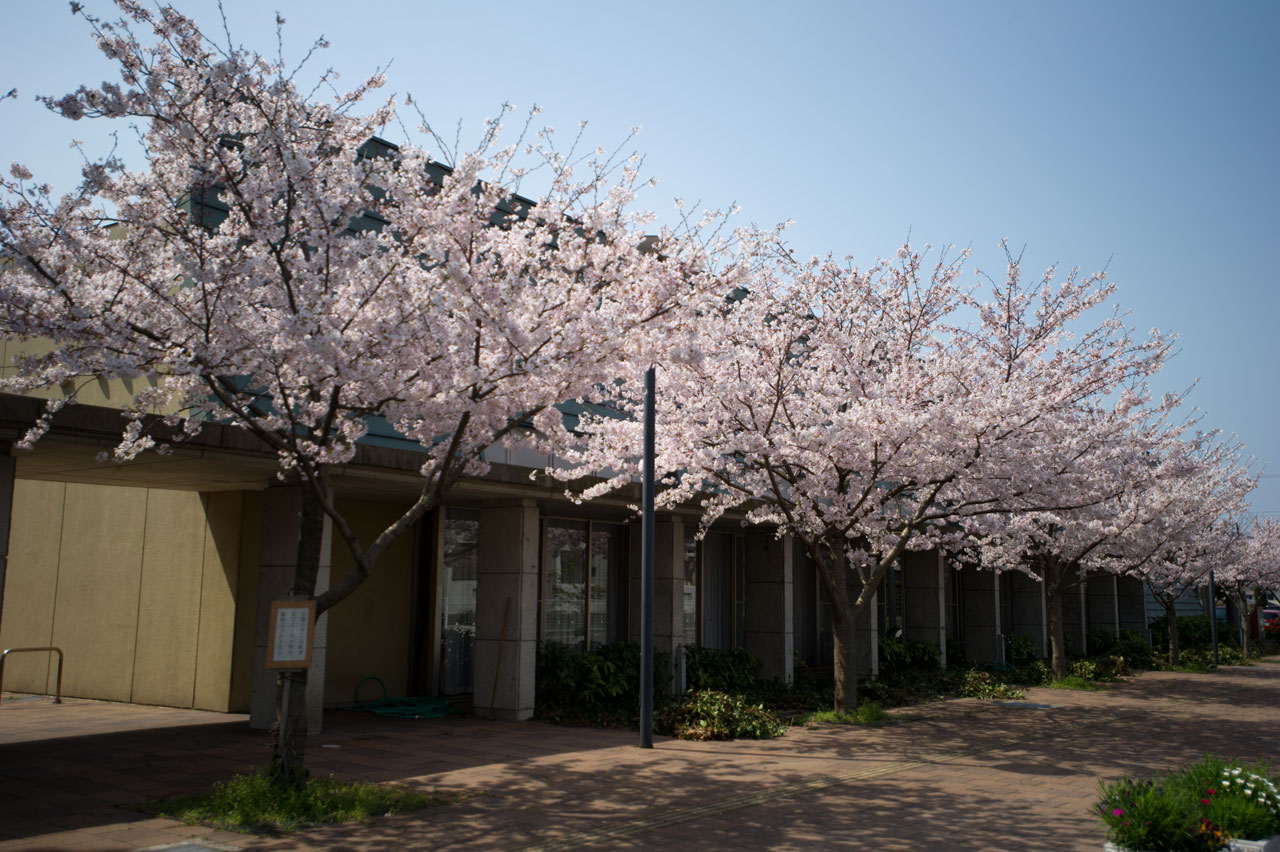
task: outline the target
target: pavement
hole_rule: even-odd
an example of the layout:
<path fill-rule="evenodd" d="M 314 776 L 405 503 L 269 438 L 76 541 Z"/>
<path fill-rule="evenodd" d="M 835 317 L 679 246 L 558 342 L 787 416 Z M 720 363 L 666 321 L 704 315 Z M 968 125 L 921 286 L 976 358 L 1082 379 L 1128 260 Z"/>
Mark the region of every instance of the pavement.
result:
<path fill-rule="evenodd" d="M 1252 760 L 1280 756 L 1280 657 L 1252 667 L 1224 668 L 1215 674 L 1147 673 L 1098 692 L 1030 689 L 1025 702 L 999 702 L 959 699 L 893 711 L 895 722 L 877 727 L 815 726 L 794 730 L 778 740 L 701 743 L 656 738 L 654 749 L 641 749 L 635 732 L 487 721 L 469 716 L 405 721 L 346 711 L 325 712 L 325 732 L 309 740 L 308 765 L 318 774 L 393 783 L 453 795 L 455 803 L 364 823 L 313 827 L 279 838 L 230 833 L 149 817 L 132 807 L 155 796 L 196 791 L 265 760 L 266 736 L 248 729 L 246 716 L 79 700 L 5 695 L 0 705 L 0 852 L 109 852 L 164 848 L 177 852 L 249 850 L 506 850 L 657 849 L 1100 850 L 1105 832 L 1090 812 L 1100 780 L 1173 768 L 1208 754 Z"/>

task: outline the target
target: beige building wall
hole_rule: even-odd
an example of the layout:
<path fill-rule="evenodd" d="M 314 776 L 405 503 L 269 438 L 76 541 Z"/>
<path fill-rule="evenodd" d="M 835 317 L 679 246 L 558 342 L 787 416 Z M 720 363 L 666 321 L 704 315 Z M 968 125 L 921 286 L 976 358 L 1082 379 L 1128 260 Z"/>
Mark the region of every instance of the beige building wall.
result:
<path fill-rule="evenodd" d="M 129 402 L 135 394 L 144 389 L 157 386 L 157 382 L 149 378 L 124 379 L 95 376 L 82 376 L 59 387 L 41 388 L 24 395 L 46 399 L 67 397 L 74 391 L 78 403 L 116 408 Z M 48 338 L 0 338 L 0 377 L 11 377 L 19 373 L 13 362 L 20 356 L 44 354 L 53 348 Z"/>
<path fill-rule="evenodd" d="M 232 701 L 236 659 L 237 590 L 241 582 L 241 534 L 245 494 L 215 494 L 17 479 L 16 483 L 0 644 L 4 647 L 57 645 L 65 652 L 64 695 L 225 711 L 239 709 Z M 6 662 L 4 687 L 8 690 L 47 693 L 54 691 L 54 655 L 17 654 Z"/>
<path fill-rule="evenodd" d="M 352 704 L 355 689 L 363 678 L 374 675 L 384 682 L 389 696 L 402 696 L 408 694 L 412 635 L 414 535 L 406 534 L 399 537 L 378 561 L 368 579 L 347 598 L 328 611 L 327 656 L 325 674 L 324 704 Z M 362 542 L 369 544 L 404 511 L 405 505 L 358 501 L 339 501 L 339 507 Z M 349 573 L 355 563 L 346 545 L 335 533 L 332 549 L 331 586 Z M 368 683 L 361 691 L 362 700 L 381 698 L 381 691 L 376 683 Z"/>

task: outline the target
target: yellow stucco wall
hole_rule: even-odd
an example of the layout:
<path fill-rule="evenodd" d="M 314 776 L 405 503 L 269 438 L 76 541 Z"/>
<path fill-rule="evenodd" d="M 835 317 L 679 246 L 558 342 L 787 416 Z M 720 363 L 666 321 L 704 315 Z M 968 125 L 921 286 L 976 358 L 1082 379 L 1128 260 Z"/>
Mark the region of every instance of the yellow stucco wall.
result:
<path fill-rule="evenodd" d="M 64 695 L 217 710 L 229 710 L 238 578 L 243 495 L 236 493 L 215 494 L 68 483 L 19 480 L 15 483 L 13 518 L 0 640 L 4 647 L 53 644 L 65 651 Z M 12 657 L 5 670 L 5 689 L 48 693 L 53 690 L 52 664 L 18 659 L 26 654 Z"/>
<path fill-rule="evenodd" d="M 65 484 L 52 482 L 34 482 L 18 480 L 15 488 L 5 585 L 5 603 L 0 625 L 0 648 L 46 646 L 52 643 L 53 611 L 57 586 L 61 521 L 65 496 Z M 22 653 L 12 655 L 6 659 L 4 689 L 49 693 L 53 690 L 51 654 Z"/>
<path fill-rule="evenodd" d="M 105 406 L 115 408 L 128 403 L 136 393 L 144 389 L 156 386 L 157 382 L 146 378 L 128 379 L 82 376 L 62 387 L 51 387 L 35 390 L 25 395 L 45 399 L 66 397 L 73 389 L 79 404 Z M 0 377 L 8 377 L 18 374 L 13 362 L 21 355 L 34 355 L 43 354 L 51 350 L 52 346 L 48 338 L 0 338 Z M 168 409 L 160 409 L 155 413 L 165 413 Z"/>
<path fill-rule="evenodd" d="M 412 631 L 412 577 L 414 542 L 411 533 L 401 536 L 382 556 L 368 579 L 347 598 L 328 611 L 327 654 L 325 680 L 325 705 L 352 703 L 354 688 L 365 676 L 378 676 L 386 685 L 389 696 L 407 695 L 410 663 L 409 656 Z M 405 510 L 403 505 L 340 500 L 339 508 L 346 516 L 362 542 L 370 542 Z M 332 552 L 331 579 L 334 583 L 346 574 L 354 564 L 346 545 L 335 535 Z M 379 688 L 371 683 L 361 692 L 364 699 L 382 697 Z"/>

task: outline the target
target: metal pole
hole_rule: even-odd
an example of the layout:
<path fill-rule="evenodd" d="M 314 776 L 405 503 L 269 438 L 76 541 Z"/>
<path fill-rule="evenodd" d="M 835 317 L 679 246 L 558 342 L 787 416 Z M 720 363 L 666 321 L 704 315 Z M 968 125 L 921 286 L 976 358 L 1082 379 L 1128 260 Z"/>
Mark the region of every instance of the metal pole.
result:
<path fill-rule="evenodd" d="M 651 366 L 645 374 L 643 473 L 642 498 L 642 571 L 641 594 L 642 621 L 641 630 L 640 713 L 640 748 L 653 748 L 653 704 L 654 558 L 655 542 L 654 521 L 655 391 L 655 369 Z"/>
<path fill-rule="evenodd" d="M 1211 640 L 1213 656 L 1213 664 L 1215 668 L 1219 665 L 1219 647 L 1217 627 L 1216 608 L 1216 596 L 1214 571 L 1210 568 L 1208 579 L 1209 585 L 1208 590 Z"/>

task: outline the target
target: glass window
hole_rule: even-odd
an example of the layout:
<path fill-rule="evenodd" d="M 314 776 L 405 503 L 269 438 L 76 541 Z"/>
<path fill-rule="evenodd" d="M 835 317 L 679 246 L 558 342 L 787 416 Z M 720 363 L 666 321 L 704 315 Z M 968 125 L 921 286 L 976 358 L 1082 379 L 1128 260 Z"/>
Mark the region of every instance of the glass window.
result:
<path fill-rule="evenodd" d="M 729 533 L 710 533 L 703 541 L 702 644 L 707 647 L 726 650 L 743 645 L 745 636 L 745 537 Z"/>
<path fill-rule="evenodd" d="M 562 520 L 549 520 L 545 527 L 544 563 L 546 575 L 546 595 L 544 640 L 580 650 L 584 650 L 586 639 L 587 558 L 588 526 L 586 522 Z"/>
<path fill-rule="evenodd" d="M 477 561 L 479 518 L 475 510 L 448 508 L 445 513 L 443 537 L 443 581 L 442 620 L 442 689 L 445 694 L 467 693 L 473 691 Z"/>
<path fill-rule="evenodd" d="M 617 524 L 551 519 L 544 526 L 544 560 L 545 582 L 543 640 L 579 650 L 591 650 L 607 643 L 625 640 L 626 625 L 625 527 Z"/>

